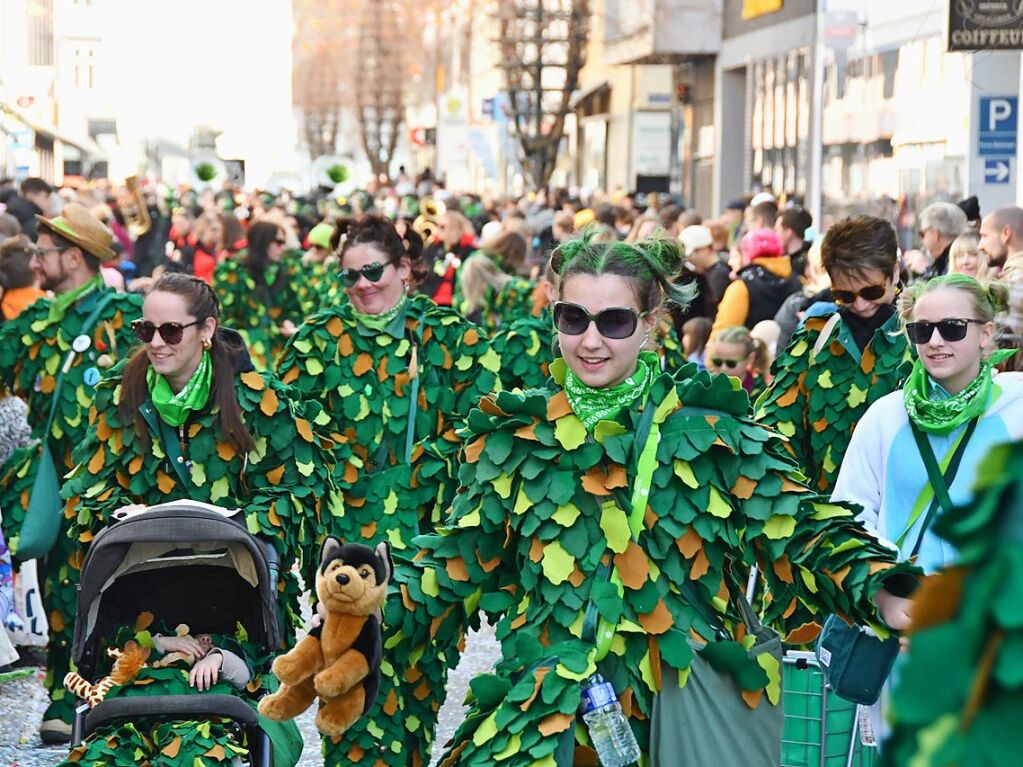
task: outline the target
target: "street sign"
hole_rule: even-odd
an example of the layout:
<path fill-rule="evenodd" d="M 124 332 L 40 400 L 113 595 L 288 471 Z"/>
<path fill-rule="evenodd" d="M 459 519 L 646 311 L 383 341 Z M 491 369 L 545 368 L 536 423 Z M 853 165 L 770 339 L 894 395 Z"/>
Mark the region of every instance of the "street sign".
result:
<path fill-rule="evenodd" d="M 973 0 L 950 0 L 949 5 L 949 24 L 948 51 L 995 50 L 1023 50 L 1023 4 L 1018 0 L 984 0 L 980 3 Z"/>
<path fill-rule="evenodd" d="M 1015 155 L 1017 151 L 1018 109 L 1018 97 L 1002 96 L 1004 97 L 981 97 L 978 119 L 978 155 L 987 157 L 992 156 L 1002 157 Z"/>
<path fill-rule="evenodd" d="M 1011 176 L 1011 162 L 1009 158 L 984 159 L 984 175 L 985 183 L 990 184 L 1009 184 Z"/>

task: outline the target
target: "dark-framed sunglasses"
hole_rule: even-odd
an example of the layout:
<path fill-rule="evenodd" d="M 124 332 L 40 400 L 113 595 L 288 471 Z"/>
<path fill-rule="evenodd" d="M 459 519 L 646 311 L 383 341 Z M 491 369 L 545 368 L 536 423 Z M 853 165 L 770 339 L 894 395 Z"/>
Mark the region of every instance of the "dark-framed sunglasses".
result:
<path fill-rule="evenodd" d="M 646 313 L 641 315 L 631 308 L 617 307 L 603 309 L 595 315 L 591 314 L 582 306 L 570 302 L 558 301 L 554 307 L 555 324 L 558 330 L 568 335 L 581 335 L 586 331 L 591 322 L 595 324 L 599 333 L 607 339 L 622 339 L 630 337 L 635 333 L 640 317 L 645 317 Z"/>
<path fill-rule="evenodd" d="M 716 357 L 712 357 L 711 360 L 712 364 L 716 367 L 737 367 L 741 365 L 745 362 L 745 359 L 729 359 Z"/>
<path fill-rule="evenodd" d="M 174 322 L 169 322 L 158 325 L 146 320 L 139 319 L 132 322 L 131 327 L 137 339 L 143 343 L 151 343 L 157 332 L 166 344 L 173 346 L 178 344 L 182 341 L 184 329 L 202 323 L 198 320 L 185 324 Z"/>
<path fill-rule="evenodd" d="M 832 293 L 836 302 L 840 304 L 851 304 L 855 302 L 858 296 L 868 301 L 876 301 L 883 298 L 888 289 L 889 281 L 883 282 L 885 283 L 866 286 L 856 291 L 852 291 L 832 289 Z"/>
<path fill-rule="evenodd" d="M 915 344 L 926 344 L 931 340 L 935 328 L 945 342 L 955 342 L 963 340 L 966 336 L 970 324 L 985 325 L 986 321 L 975 319 L 950 318 L 936 322 L 921 321 L 907 323 L 905 327 L 909 340 Z"/>
<path fill-rule="evenodd" d="M 375 283 L 382 278 L 385 268 L 393 262 L 387 261 L 385 262 L 376 262 L 368 264 L 358 269 L 345 268 L 341 270 L 340 274 L 344 283 L 347 287 L 352 287 L 357 283 L 360 277 L 364 277 L 369 281 Z"/>

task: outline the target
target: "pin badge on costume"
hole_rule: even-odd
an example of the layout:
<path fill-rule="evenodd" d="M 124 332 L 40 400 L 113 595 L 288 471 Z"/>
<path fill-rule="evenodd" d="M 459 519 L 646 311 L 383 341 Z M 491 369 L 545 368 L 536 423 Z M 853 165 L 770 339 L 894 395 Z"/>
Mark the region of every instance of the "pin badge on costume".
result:
<path fill-rule="evenodd" d="M 88 335 L 82 334 L 75 338 L 72 343 L 72 349 L 79 354 L 83 353 L 89 349 L 91 345 L 91 339 Z"/>
<path fill-rule="evenodd" d="M 100 375 L 99 370 L 95 367 L 89 367 L 85 372 L 83 377 L 84 383 L 88 386 L 93 387 L 97 385 L 100 379 Z"/>

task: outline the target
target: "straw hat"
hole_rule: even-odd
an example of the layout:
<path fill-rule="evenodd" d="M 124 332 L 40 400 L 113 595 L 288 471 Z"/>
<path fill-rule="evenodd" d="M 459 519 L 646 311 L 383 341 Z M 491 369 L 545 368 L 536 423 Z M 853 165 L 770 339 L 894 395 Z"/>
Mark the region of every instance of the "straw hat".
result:
<path fill-rule="evenodd" d="M 106 226 L 85 207 L 77 203 L 69 203 L 64 208 L 60 216 L 48 219 L 40 215 L 36 216 L 38 226 L 72 242 L 86 252 L 101 261 L 109 261 L 116 257 L 110 246 L 113 239 L 112 231 Z"/>

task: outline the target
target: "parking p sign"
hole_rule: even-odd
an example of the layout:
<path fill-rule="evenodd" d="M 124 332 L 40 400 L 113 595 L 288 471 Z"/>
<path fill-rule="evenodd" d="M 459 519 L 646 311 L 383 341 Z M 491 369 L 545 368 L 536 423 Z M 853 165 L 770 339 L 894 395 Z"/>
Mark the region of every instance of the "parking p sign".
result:
<path fill-rule="evenodd" d="M 981 97 L 980 102 L 979 119 L 978 154 L 982 156 L 992 156 L 1003 157 L 1015 155 L 1017 151 L 1018 97 L 1002 96 L 1004 97 Z"/>

